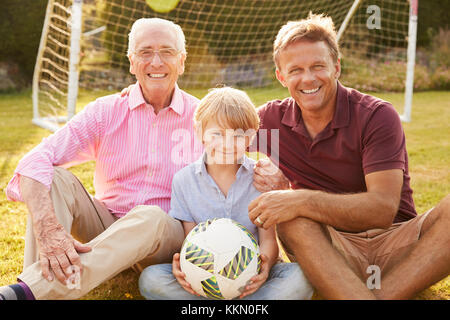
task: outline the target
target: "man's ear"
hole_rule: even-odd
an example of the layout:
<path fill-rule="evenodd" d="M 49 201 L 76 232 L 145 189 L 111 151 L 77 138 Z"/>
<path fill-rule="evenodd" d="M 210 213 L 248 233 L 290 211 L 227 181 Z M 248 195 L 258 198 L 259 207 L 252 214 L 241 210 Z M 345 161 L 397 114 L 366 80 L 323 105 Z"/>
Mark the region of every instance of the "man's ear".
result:
<path fill-rule="evenodd" d="M 341 68 L 340 59 L 337 59 L 337 62 L 335 64 L 335 68 L 336 74 L 335 72 L 335 77 L 337 80 L 340 76 L 341 72 Z"/>
<path fill-rule="evenodd" d="M 128 57 L 130 64 L 129 72 L 134 75 L 136 74 L 135 71 L 134 65 L 134 61 L 132 57 L 132 54 L 129 54 Z"/>
<path fill-rule="evenodd" d="M 281 71 L 277 68 L 276 69 L 276 77 L 280 83 L 281 83 L 283 87 L 287 87 L 286 82 Z"/>
<path fill-rule="evenodd" d="M 179 76 L 180 74 L 180 76 L 184 73 L 185 69 L 186 54 L 182 53 L 181 54 L 180 60 L 181 58 L 180 65 L 180 69 L 178 73 Z"/>

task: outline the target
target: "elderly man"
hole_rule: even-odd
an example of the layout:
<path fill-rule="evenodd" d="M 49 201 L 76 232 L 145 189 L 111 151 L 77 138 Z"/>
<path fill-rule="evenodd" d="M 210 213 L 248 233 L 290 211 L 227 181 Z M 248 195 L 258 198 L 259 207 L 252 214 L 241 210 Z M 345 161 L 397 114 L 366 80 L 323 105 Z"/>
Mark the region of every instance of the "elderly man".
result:
<path fill-rule="evenodd" d="M 184 34 L 179 26 L 169 21 L 155 18 L 138 20 L 133 24 L 129 37 L 128 57 L 130 62 L 130 72 L 136 76 L 138 85 L 134 86 L 129 96 L 112 95 L 100 98 L 89 104 L 62 128 L 42 142 L 21 160 L 6 190 L 9 199 L 25 202 L 30 212 L 26 234 L 24 268 L 17 284 L 0 288 L 0 299 L 74 299 L 82 296 L 101 283 L 133 265 L 139 270 L 151 264 L 171 261 L 172 255 L 179 250 L 183 240 L 183 229 L 180 223 L 166 214 L 170 206 L 171 182 L 175 172 L 197 158 L 201 153 L 195 142 L 193 131 L 193 115 L 198 99 L 179 89 L 176 81 L 183 72 L 186 55 Z M 90 160 L 96 160 L 94 183 L 96 195 L 92 198 L 78 180 L 65 168 Z"/>
<path fill-rule="evenodd" d="M 404 134 L 399 117 L 390 103 L 340 85 L 338 80 L 341 69 L 335 30 L 330 18 L 310 14 L 308 19 L 288 23 L 281 28 L 274 43 L 274 55 L 277 79 L 289 90 L 290 98 L 268 102 L 260 109 L 261 129 L 268 129 L 268 153 L 281 170 L 271 176 L 266 173 L 271 167 L 270 162 L 260 163 L 255 171 L 254 184 L 260 191 L 267 191 L 249 205 L 249 217 L 256 225 L 268 228 L 276 224 L 279 237 L 290 259 L 298 262 L 310 281 L 323 297 L 333 299 L 407 299 L 448 275 L 450 271 L 450 196 L 428 212 L 418 216 L 415 210 L 408 172 L 408 161 Z M 271 146 L 270 132 L 279 134 L 279 146 Z"/>

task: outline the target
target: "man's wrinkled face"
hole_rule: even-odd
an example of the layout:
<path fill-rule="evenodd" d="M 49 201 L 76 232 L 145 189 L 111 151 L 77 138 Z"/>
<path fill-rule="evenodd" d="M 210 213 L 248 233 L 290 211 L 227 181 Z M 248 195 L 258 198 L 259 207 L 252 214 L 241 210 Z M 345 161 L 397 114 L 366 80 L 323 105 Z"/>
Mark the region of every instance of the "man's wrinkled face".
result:
<path fill-rule="evenodd" d="M 291 44 L 281 51 L 279 55 L 279 69 L 276 70 L 277 79 L 288 89 L 290 93 L 302 110 L 306 111 L 317 112 L 334 104 L 337 87 L 337 80 L 340 74 L 340 64 L 339 60 L 335 62 L 330 54 L 330 50 L 324 41 L 320 41 L 314 42 L 306 40 L 300 40 Z"/>
<path fill-rule="evenodd" d="M 144 96 L 147 101 L 155 97 L 171 97 L 178 78 L 184 71 L 185 54 L 179 52 L 176 46 L 176 38 L 175 31 L 163 28 L 153 27 L 138 31 L 135 40 L 136 46 L 134 52 L 129 55 L 130 65 L 130 72 L 135 75 L 141 86 Z"/>

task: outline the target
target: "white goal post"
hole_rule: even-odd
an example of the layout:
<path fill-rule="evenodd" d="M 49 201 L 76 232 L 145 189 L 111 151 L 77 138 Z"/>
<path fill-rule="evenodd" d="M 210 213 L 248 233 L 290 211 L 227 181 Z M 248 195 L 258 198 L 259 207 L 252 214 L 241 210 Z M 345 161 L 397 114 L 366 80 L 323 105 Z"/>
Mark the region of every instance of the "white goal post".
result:
<path fill-rule="evenodd" d="M 264 93 L 261 99 L 275 99 L 280 97 L 270 95 L 279 92 L 279 85 L 274 76 L 274 65 L 272 59 L 272 43 L 280 27 L 288 21 L 305 18 L 310 11 L 331 16 L 335 24 L 342 53 L 342 83 L 365 92 L 384 91 L 374 79 L 374 74 L 382 75 L 392 91 L 405 91 L 402 121 L 410 121 L 411 117 L 417 25 L 418 0 L 267 0 L 49 0 L 33 77 L 33 123 L 54 132 L 75 114 L 79 90 L 98 91 L 99 95 L 120 90 L 136 80 L 128 72 L 129 66 L 126 57 L 127 36 L 133 22 L 140 17 L 158 17 L 168 19 L 180 24 L 186 35 L 188 55 L 185 74 L 179 79 L 180 86 L 188 90 L 201 90 L 225 84 L 248 90 L 255 94 Z"/>

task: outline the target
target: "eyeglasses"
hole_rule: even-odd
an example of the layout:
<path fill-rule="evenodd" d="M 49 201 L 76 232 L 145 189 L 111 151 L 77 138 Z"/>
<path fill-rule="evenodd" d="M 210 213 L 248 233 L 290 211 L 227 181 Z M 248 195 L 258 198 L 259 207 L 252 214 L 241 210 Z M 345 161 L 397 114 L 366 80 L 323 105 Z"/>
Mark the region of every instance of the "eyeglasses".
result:
<path fill-rule="evenodd" d="M 162 48 L 164 49 L 157 50 L 149 49 L 145 49 L 137 51 L 134 52 L 137 56 L 137 57 L 144 61 L 152 61 L 155 56 L 155 54 L 158 54 L 161 59 L 164 60 L 168 60 L 172 59 L 181 52 L 173 48 Z"/>

